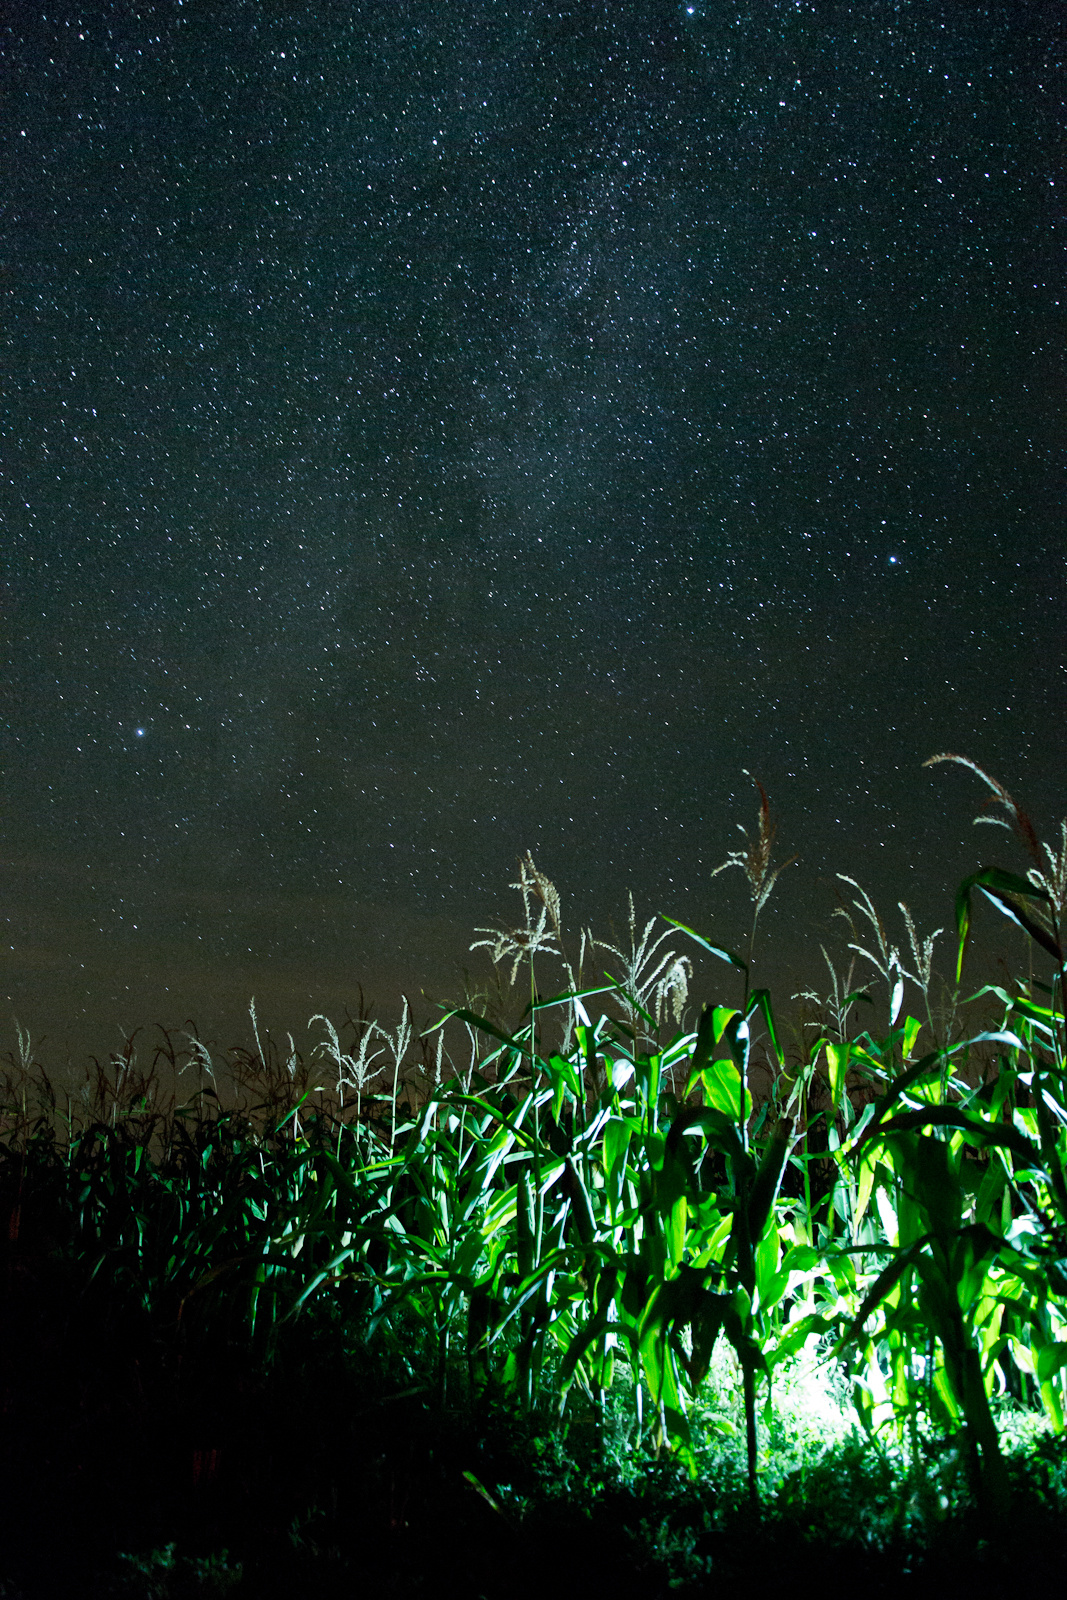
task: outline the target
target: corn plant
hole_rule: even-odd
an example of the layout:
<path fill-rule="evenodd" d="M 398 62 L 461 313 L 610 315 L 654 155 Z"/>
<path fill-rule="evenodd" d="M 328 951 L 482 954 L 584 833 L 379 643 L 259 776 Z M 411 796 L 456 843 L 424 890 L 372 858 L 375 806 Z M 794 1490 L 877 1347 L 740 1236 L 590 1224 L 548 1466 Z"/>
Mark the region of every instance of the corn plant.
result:
<path fill-rule="evenodd" d="M 252 1011 L 253 1048 L 216 1062 L 196 1036 L 165 1039 L 143 1066 L 144 1041 L 128 1040 L 64 1104 L 20 1032 L 6 1094 L 0 1156 L 14 1240 L 27 1207 L 47 1207 L 65 1219 L 60 1244 L 83 1275 L 168 1326 L 183 1349 L 235 1341 L 266 1363 L 313 1301 L 336 1296 L 355 1340 L 388 1339 L 414 1373 L 413 1333 L 440 1403 L 502 1401 L 529 1411 L 587 1404 L 603 1441 L 609 1410 L 628 1394 L 634 1437 L 699 1469 L 700 1437 L 694 1426 L 722 1338 L 738 1364 L 749 1493 L 758 1494 L 757 1397 L 798 1352 L 815 1348 L 850 1373 L 858 1417 L 874 1433 L 891 1428 L 916 1453 L 930 1431 L 961 1441 L 975 1497 L 992 1518 L 1007 1518 L 1007 1476 L 997 1432 L 995 1398 L 1008 1387 L 1032 1395 L 1059 1432 L 1067 1415 L 1067 1098 L 1062 935 L 1067 853 L 1040 845 L 1029 817 L 978 768 L 1029 860 L 1027 876 L 984 866 L 956 896 L 957 966 L 946 1007 L 933 1004 L 935 934 L 921 937 L 902 903 L 906 939 L 896 940 L 861 885 L 847 877 L 848 970 L 823 951 L 832 989 L 824 1001 L 811 989 L 796 1058 L 787 1062 L 769 992 L 751 984 L 757 919 L 782 869 L 771 862 L 774 829 L 763 789 L 756 837 L 722 864 L 745 869 L 754 902 L 746 958 L 672 918 L 639 922 L 630 898 L 628 939 L 567 938 L 558 891 L 527 853 L 519 865 L 520 925 L 480 931 L 497 975 L 497 1001 L 466 1000 L 417 1034 L 408 1001 L 392 1028 L 360 1010 L 350 1043 L 323 1015 L 310 1020 L 323 1034 L 309 1058 L 264 1036 Z M 1012 918 L 1053 965 L 1050 983 L 985 984 L 965 1003 L 958 994 L 978 898 Z M 674 945 L 680 935 L 727 963 L 743 979 L 741 1006 L 708 1004 L 686 1021 L 692 966 Z M 997 1023 L 960 1031 L 962 1005 L 994 1003 Z M 762 1050 L 772 1089 L 758 1104 L 753 1067 Z M 421 1089 L 400 1095 L 422 1048 Z M 560 975 L 554 994 L 538 982 L 554 962 Z M 887 1025 L 858 1028 L 858 1006 Z M 591 979 L 594 956 L 612 969 Z"/>

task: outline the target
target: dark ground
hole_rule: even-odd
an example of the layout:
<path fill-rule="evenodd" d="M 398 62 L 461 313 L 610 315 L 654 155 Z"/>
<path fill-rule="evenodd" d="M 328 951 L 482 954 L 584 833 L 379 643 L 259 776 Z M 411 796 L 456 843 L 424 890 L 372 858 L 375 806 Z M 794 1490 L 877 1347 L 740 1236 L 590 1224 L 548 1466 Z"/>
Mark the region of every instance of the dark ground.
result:
<path fill-rule="evenodd" d="M 5 1263 L 3 1415 L 0 1421 L 1 1597 L 14 1600 L 77 1594 L 91 1597 L 280 1596 L 518 1596 L 564 1592 L 630 1596 L 777 1594 L 800 1584 L 872 1596 L 950 1590 L 997 1594 L 1023 1580 L 1052 1594 L 1067 1551 L 1067 1520 L 1054 1503 L 1065 1452 L 1055 1449 L 1020 1475 L 1013 1533 L 994 1547 L 966 1516 L 945 1522 L 925 1553 L 903 1541 L 864 1545 L 862 1528 L 891 1486 L 869 1457 L 825 1463 L 755 1517 L 736 1484 L 689 1483 L 674 1463 L 650 1461 L 639 1476 L 604 1462 L 577 1415 L 565 1440 L 543 1419 L 527 1422 L 497 1410 L 438 1407 L 427 1388 L 396 1382 L 403 1370 L 398 1349 L 356 1350 L 326 1313 L 296 1326 L 268 1372 L 219 1338 L 198 1342 L 195 1328 L 163 1327 L 116 1299 L 105 1282 L 80 1283 L 56 1254 L 23 1250 Z"/>

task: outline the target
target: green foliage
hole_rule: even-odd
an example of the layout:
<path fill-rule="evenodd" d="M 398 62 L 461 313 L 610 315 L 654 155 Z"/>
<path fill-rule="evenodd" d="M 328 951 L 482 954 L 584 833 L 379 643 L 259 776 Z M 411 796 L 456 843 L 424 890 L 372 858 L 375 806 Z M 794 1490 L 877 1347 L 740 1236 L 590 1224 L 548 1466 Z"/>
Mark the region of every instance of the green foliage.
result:
<path fill-rule="evenodd" d="M 116 1600 L 126 1597 L 138 1600 L 220 1600 L 240 1585 L 243 1573 L 240 1563 L 230 1563 L 227 1551 L 204 1557 L 189 1557 L 177 1554 L 172 1543 L 142 1555 L 123 1554 L 120 1558 L 120 1567 L 106 1587 L 106 1592 Z"/>
<path fill-rule="evenodd" d="M 1054 966 L 1051 984 L 984 985 L 968 1003 L 998 1010 L 996 1025 L 940 1035 L 931 996 L 933 937 L 922 943 L 904 910 L 916 971 L 911 974 L 864 891 L 842 913 L 889 1006 L 886 1030 L 849 1032 L 850 1011 L 871 996 L 840 980 L 787 1062 L 768 991 L 748 989 L 756 917 L 776 881 L 767 798 L 761 789 L 760 836 L 744 858 L 755 902 L 747 962 L 677 921 L 656 941 L 631 918 L 629 950 L 582 937 L 578 954 L 567 954 L 558 893 L 528 857 L 519 865 L 525 925 L 486 941 L 496 962 L 529 968 L 529 1001 L 518 1020 L 471 996 L 415 1039 L 408 1007 L 392 1033 L 360 1010 L 347 1044 L 330 1022 L 313 1062 L 263 1046 L 222 1070 L 195 1038 L 179 1053 L 166 1037 L 146 1075 L 139 1075 L 132 1041 L 65 1114 L 22 1035 L 9 1083 L 1 1157 L 12 1239 L 47 1217 L 52 1250 L 123 1305 L 169 1329 L 189 1359 L 219 1338 L 269 1367 L 285 1331 L 321 1301 L 334 1305 L 353 1342 L 391 1344 L 412 1372 L 431 1370 L 438 1403 L 457 1395 L 476 1412 L 502 1407 L 529 1417 L 583 1410 L 603 1455 L 622 1426 L 630 1452 L 676 1458 L 695 1477 L 705 1457 L 709 1393 L 725 1346 L 740 1378 L 748 1495 L 758 1494 L 760 1405 L 770 1426 L 772 1389 L 801 1367 L 834 1364 L 874 1445 L 904 1451 L 913 1471 L 932 1448 L 959 1447 L 974 1500 L 995 1521 L 1007 1519 L 1013 1484 L 997 1426 L 1002 1396 L 1037 1406 L 1056 1435 L 1067 1415 L 1067 1147 L 1060 858 L 1024 879 L 990 867 L 967 878 L 956 907 L 962 969 L 976 889 L 1012 916 Z M 661 944 L 676 929 L 744 974 L 742 1007 L 707 1005 L 685 1026 L 689 962 Z M 196 1091 L 164 1108 L 157 1095 L 160 1067 L 198 1075 Z M 587 983 L 583 963 L 598 947 L 613 955 L 623 977 Z M 542 1000 L 533 962 L 561 961 L 567 987 Z M 392 1060 L 392 1093 L 374 1094 L 375 1059 Z M 907 983 L 922 995 L 924 1020 L 906 1010 Z M 411 1084 L 409 1052 L 422 1044 L 420 1082 Z M 874 930 L 873 950 L 860 943 L 856 914 Z M 771 1092 L 754 1092 L 756 1058 Z M 1015 832 L 1037 850 L 1016 808 Z"/>

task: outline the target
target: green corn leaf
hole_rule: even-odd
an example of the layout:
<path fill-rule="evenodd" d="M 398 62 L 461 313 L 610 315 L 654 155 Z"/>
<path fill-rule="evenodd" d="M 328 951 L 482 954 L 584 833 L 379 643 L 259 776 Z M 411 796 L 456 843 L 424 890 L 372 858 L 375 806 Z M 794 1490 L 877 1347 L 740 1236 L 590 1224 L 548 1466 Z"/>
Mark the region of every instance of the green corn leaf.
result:
<path fill-rule="evenodd" d="M 735 967 L 747 976 L 748 970 L 747 964 L 727 949 L 708 940 L 683 923 L 663 914 L 664 920 L 688 935 L 699 945 L 713 955 Z"/>
<path fill-rule="evenodd" d="M 469 1105 L 487 1113 L 489 1118 L 506 1127 L 514 1136 L 517 1143 L 530 1150 L 534 1150 L 540 1155 L 551 1158 L 552 1151 L 531 1132 L 522 1126 L 522 1120 L 532 1105 L 544 1106 L 552 1097 L 552 1089 L 544 1089 L 537 1096 L 528 1095 L 515 1112 L 510 1112 L 480 1096 L 463 1094 L 457 1094 L 451 1098 L 450 1105 Z"/>
<path fill-rule="evenodd" d="M 699 1082 L 701 1074 L 710 1063 L 718 1035 L 716 1031 L 717 1008 L 705 1004 L 702 1010 L 690 1063 L 690 1069 L 686 1093 L 686 1099 Z"/>
<path fill-rule="evenodd" d="M 1064 1431 L 1065 1419 L 1060 1385 L 1052 1379 L 1040 1385 L 1041 1398 L 1055 1432 L 1060 1433 Z"/>
<path fill-rule="evenodd" d="M 995 1211 L 999 1211 L 1008 1183 L 1007 1173 L 1002 1160 L 994 1157 L 987 1163 L 975 1200 L 975 1220 L 988 1225 Z"/>
<path fill-rule="evenodd" d="M 920 1020 L 912 1016 L 908 1016 L 904 1023 L 902 1043 L 902 1056 L 906 1060 L 910 1057 L 916 1041 L 921 1030 L 922 1024 Z"/>
<path fill-rule="evenodd" d="M 1022 1258 L 1013 1245 L 998 1231 L 990 1228 L 985 1222 L 976 1221 L 966 1225 L 961 1231 L 961 1244 L 963 1248 L 963 1270 L 960 1276 L 959 1300 L 969 1314 L 982 1320 L 982 1303 L 988 1303 L 991 1298 L 999 1298 L 1001 1305 L 1005 1303 L 1000 1293 L 1008 1280 L 1007 1273 L 1016 1264 L 1022 1264 Z M 999 1321 L 990 1322 L 990 1337 L 999 1336 Z M 1016 1286 L 1022 1291 L 1023 1281 L 1016 1276 Z"/>
<path fill-rule="evenodd" d="M 1049 1383 L 1067 1364 L 1067 1343 L 1049 1343 L 1038 1348 L 1034 1355 L 1034 1372 L 1040 1384 Z"/>
<path fill-rule="evenodd" d="M 472 1027 L 493 1037 L 523 1055 L 528 1055 L 528 1047 L 509 1034 L 502 1031 L 486 1018 L 462 1007 L 448 1012 L 433 1028 L 439 1028 L 454 1018 L 468 1024 Z"/>
<path fill-rule="evenodd" d="M 690 1063 L 690 1071 L 686 1091 L 686 1098 L 700 1084 L 701 1076 L 711 1065 L 713 1054 L 721 1039 L 724 1029 L 732 1018 L 741 1016 L 735 1008 L 707 1005 L 703 1008 Z"/>
<path fill-rule="evenodd" d="M 692 1129 L 699 1128 L 713 1148 L 733 1159 L 743 1161 L 747 1159 L 738 1131 L 736 1118 L 718 1108 L 686 1106 L 678 1113 L 672 1123 L 664 1145 L 664 1155 L 669 1151 L 672 1158 L 677 1160 L 682 1138 Z"/>
<path fill-rule="evenodd" d="M 687 1324 L 699 1307 L 704 1288 L 704 1275 L 689 1267 L 683 1267 L 677 1275 L 658 1284 L 649 1298 L 639 1323 L 639 1337 L 642 1349 L 665 1327 L 679 1320 Z"/>
<path fill-rule="evenodd" d="M 765 1228 L 755 1250 L 755 1283 L 762 1311 L 775 1302 L 768 1298 L 772 1283 L 779 1275 L 779 1237 L 777 1228 L 772 1225 Z M 789 1276 L 786 1273 L 774 1301 L 783 1293 Z"/>
<path fill-rule="evenodd" d="M 749 1237 L 754 1242 L 762 1236 L 775 1199 L 791 1141 L 793 1126 L 791 1119 L 782 1117 L 778 1122 L 758 1169 L 746 1209 Z"/>
<path fill-rule="evenodd" d="M 477 1241 L 479 1249 L 483 1247 L 482 1241 L 490 1239 L 499 1229 L 505 1226 L 517 1217 L 518 1205 L 518 1185 L 512 1185 L 508 1189 L 496 1193 L 492 1201 L 486 1208 L 480 1223 L 478 1233 L 471 1236 Z"/>
<path fill-rule="evenodd" d="M 747 1065 L 750 1042 L 750 1034 L 747 1021 L 740 1011 L 726 1007 L 715 1007 L 716 1038 L 719 1045 L 725 1042 L 736 1065 L 743 1072 Z"/>
<path fill-rule="evenodd" d="M 742 1105 L 742 1077 L 736 1065 L 728 1059 L 720 1059 L 710 1064 L 701 1076 L 708 1106 L 720 1112 L 735 1122 L 746 1121 L 751 1113 L 751 1097 L 746 1088 Z"/>
<path fill-rule="evenodd" d="M 839 1106 L 841 1095 L 845 1085 L 851 1051 L 851 1041 L 837 1044 L 828 1041 L 825 1046 L 832 1102 L 835 1109 Z"/>
<path fill-rule="evenodd" d="M 813 1336 L 822 1335 L 833 1331 L 833 1324 L 827 1319 L 815 1313 L 809 1313 L 791 1322 L 786 1330 L 776 1343 L 773 1353 L 773 1364 L 777 1366 L 787 1362 Z"/>
<path fill-rule="evenodd" d="M 532 1188 L 528 1171 L 524 1170 L 519 1177 L 516 1188 L 516 1244 L 519 1275 L 524 1278 L 534 1265 L 534 1214 Z"/>
<path fill-rule="evenodd" d="M 790 1273 L 784 1269 L 780 1269 L 769 1277 L 759 1292 L 759 1310 L 761 1317 L 774 1310 L 786 1293 L 790 1282 Z"/>
<path fill-rule="evenodd" d="M 558 1123 L 565 1094 L 569 1092 L 576 1105 L 581 1105 L 584 1100 L 584 1090 L 576 1065 L 558 1054 L 553 1054 L 547 1064 L 548 1074 L 553 1083 L 553 1090 L 551 1114 L 553 1121 Z"/>
<path fill-rule="evenodd" d="M 563 1249 L 555 1249 L 546 1254 L 534 1268 L 521 1277 L 520 1281 L 510 1292 L 507 1313 L 494 1329 L 489 1343 L 495 1342 L 516 1318 L 527 1303 L 539 1295 L 545 1282 L 566 1267 L 569 1253 Z M 543 1317 L 550 1315 L 553 1308 L 546 1302 L 543 1308 Z"/>
<path fill-rule="evenodd" d="M 611 1116 L 604 1125 L 600 1151 L 602 1164 L 609 1187 L 613 1185 L 616 1172 L 629 1147 L 632 1131 L 628 1121 L 621 1117 Z"/>
<path fill-rule="evenodd" d="M 1030 937 L 1061 965 L 1065 957 L 1047 919 L 1043 923 L 1035 913 L 1050 902 L 1050 896 L 1024 878 L 995 867 L 986 867 L 969 876 L 961 885 L 956 898 L 956 917 L 958 936 L 958 951 L 956 981 L 960 981 L 965 953 L 969 940 L 972 917 L 972 892 L 976 887 L 1006 916 L 1027 932 Z M 1034 911 L 1029 910 L 1028 902 L 1034 903 Z"/>
<path fill-rule="evenodd" d="M 615 1326 L 609 1323 L 607 1308 L 591 1318 L 567 1340 L 559 1375 L 560 1392 L 565 1393 L 573 1381 L 580 1363 L 596 1342 L 605 1336 L 610 1326 L 612 1331 L 616 1331 Z"/>
<path fill-rule="evenodd" d="M 865 1323 L 909 1269 L 916 1264 L 923 1248 L 929 1243 L 929 1236 L 924 1235 L 898 1254 L 878 1276 L 866 1294 L 858 1312 L 849 1322 L 830 1353 L 835 1358 L 841 1354 L 848 1344 L 854 1342 L 861 1336 Z"/>
<path fill-rule="evenodd" d="M 507 1517 L 499 1503 L 482 1484 L 472 1471 L 464 1469 L 462 1476 L 474 1489 L 489 1506 L 495 1512 L 507 1521 Z"/>
<path fill-rule="evenodd" d="M 1053 1037 L 1060 1023 L 1059 1014 L 1051 1008 L 1040 1007 L 1022 997 L 1013 997 L 1010 1003 L 1011 1014 L 1025 1018 L 1035 1024 L 1046 1038 Z"/>
<path fill-rule="evenodd" d="M 745 1014 L 746 1021 L 758 1011 L 762 1015 L 769 1034 L 776 1061 L 780 1069 L 784 1064 L 784 1057 L 779 1041 L 776 1025 L 774 1020 L 769 990 L 761 988 L 753 991 L 750 996 Z"/>
<path fill-rule="evenodd" d="M 665 1236 L 671 1265 L 676 1267 L 681 1263 L 685 1245 L 688 1220 L 688 1207 L 685 1195 L 681 1194 L 674 1201 L 665 1220 Z"/>
<path fill-rule="evenodd" d="M 925 1127 L 938 1126 L 956 1128 L 971 1136 L 976 1144 L 1009 1149 L 1028 1166 L 1041 1171 L 1043 1164 L 1038 1147 L 1015 1126 L 1007 1123 L 978 1121 L 952 1106 L 931 1106 L 923 1109 L 899 1114 L 877 1129 L 879 1136 L 888 1139 L 895 1135 L 911 1133 Z"/>
<path fill-rule="evenodd" d="M 563 1162 L 563 1188 L 571 1203 L 579 1238 L 584 1245 L 592 1245 L 596 1237 L 597 1231 L 593 1209 L 589 1193 L 581 1176 L 570 1157 Z"/>
<path fill-rule="evenodd" d="M 353 1258 L 356 1248 L 351 1246 L 341 1250 L 311 1278 L 295 1301 L 287 1314 L 287 1318 L 294 1317 L 306 1302 L 326 1280 L 334 1277 L 339 1271 L 342 1265 Z"/>
<path fill-rule="evenodd" d="M 644 1105 L 650 1128 L 654 1128 L 657 1119 L 662 1067 L 662 1057 L 660 1053 L 655 1052 L 649 1056 L 640 1056 L 635 1058 L 634 1063 L 635 1082 L 644 1100 Z"/>
<path fill-rule="evenodd" d="M 607 985 L 598 985 L 587 988 L 563 991 L 547 999 L 538 999 L 528 1010 L 538 1011 L 559 1005 L 571 1005 L 574 1001 L 609 993 L 617 992 L 619 986 L 614 979 Z M 461 1013 L 450 1013 L 450 1015 L 458 1015 Z"/>
<path fill-rule="evenodd" d="M 865 1213 L 871 1196 L 880 1159 L 875 1146 L 867 1145 L 860 1157 L 857 1172 L 856 1198 L 853 1214 L 853 1229 L 857 1228 Z"/>
<path fill-rule="evenodd" d="M 867 1138 L 871 1137 L 879 1130 L 882 1123 L 893 1106 L 912 1086 L 925 1076 L 941 1070 L 942 1054 L 936 1051 L 924 1056 L 890 1081 L 885 1094 L 878 1103 L 876 1113 L 867 1130 Z"/>
<path fill-rule="evenodd" d="M 731 1212 L 720 1218 L 712 1229 L 711 1233 L 702 1240 L 696 1250 L 693 1264 L 698 1270 L 722 1259 L 723 1250 L 732 1230 L 735 1215 Z"/>
<path fill-rule="evenodd" d="M 642 1006 L 634 994 L 627 990 L 622 983 L 614 979 L 609 972 L 605 972 L 615 990 L 625 1001 L 648 1025 L 651 1030 L 656 1030 L 656 1020 Z"/>
<path fill-rule="evenodd" d="M 933 1233 L 944 1241 L 960 1227 L 963 1197 L 957 1172 L 953 1170 L 947 1145 L 942 1141 L 920 1133 L 909 1147 L 911 1174 L 915 1182 L 917 1197 L 927 1216 Z"/>

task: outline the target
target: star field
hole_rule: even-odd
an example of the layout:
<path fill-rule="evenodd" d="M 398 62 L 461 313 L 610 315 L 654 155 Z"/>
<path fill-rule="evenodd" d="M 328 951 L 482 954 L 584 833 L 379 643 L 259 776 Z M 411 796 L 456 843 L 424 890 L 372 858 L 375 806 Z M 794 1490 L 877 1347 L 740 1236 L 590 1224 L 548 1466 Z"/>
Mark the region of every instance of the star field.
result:
<path fill-rule="evenodd" d="M 155 1019 L 233 1033 L 251 994 L 274 1028 L 302 1028 L 312 1011 L 352 1003 L 360 980 L 387 1006 L 400 987 L 454 995 L 474 928 L 509 914 L 514 860 L 527 847 L 561 889 L 570 926 L 624 914 L 625 897 L 739 941 L 746 907 L 740 875 L 708 876 L 756 813 L 747 767 L 770 791 L 784 854 L 801 853 L 766 914 L 767 962 L 814 976 L 838 870 L 944 924 L 956 884 L 989 843 L 970 829 L 975 792 L 922 760 L 942 748 L 967 752 L 1019 794 L 1047 831 L 1064 806 L 1065 606 L 1062 504 L 1062 38 L 1052 6 L 856 3 L 306 4 L 289 15 L 258 3 L 51 6 L 42 1 L 5 24 L 4 411 L 6 1005 L 26 1025 L 76 1043 Z"/>

